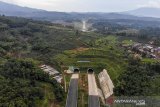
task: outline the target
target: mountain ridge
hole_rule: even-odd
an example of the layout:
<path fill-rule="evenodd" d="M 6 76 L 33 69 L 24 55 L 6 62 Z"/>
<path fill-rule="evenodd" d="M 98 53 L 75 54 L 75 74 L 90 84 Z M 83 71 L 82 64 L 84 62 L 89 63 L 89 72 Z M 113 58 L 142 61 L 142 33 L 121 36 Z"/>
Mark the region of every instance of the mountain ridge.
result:
<path fill-rule="evenodd" d="M 133 14 L 130 14 L 128 10 L 128 12 L 122 12 L 118 13 L 114 12 L 110 13 L 98 12 L 66 12 L 48 11 L 40 9 L 36 9 L 32 8 L 19 6 L 14 4 L 11 4 L 3 2 L 0 1 L 0 13 L 1 15 L 12 16 L 16 16 L 20 17 L 31 18 L 41 20 L 53 21 L 56 20 L 75 20 L 90 19 L 123 19 L 138 20 L 155 21 L 160 21 L 160 18 L 144 17 L 140 17 Z"/>
<path fill-rule="evenodd" d="M 122 12 L 126 14 L 133 15 L 143 17 L 151 17 L 160 18 L 160 8 L 146 7 L 141 7 L 143 8 L 139 8 L 137 9 L 124 12 Z"/>

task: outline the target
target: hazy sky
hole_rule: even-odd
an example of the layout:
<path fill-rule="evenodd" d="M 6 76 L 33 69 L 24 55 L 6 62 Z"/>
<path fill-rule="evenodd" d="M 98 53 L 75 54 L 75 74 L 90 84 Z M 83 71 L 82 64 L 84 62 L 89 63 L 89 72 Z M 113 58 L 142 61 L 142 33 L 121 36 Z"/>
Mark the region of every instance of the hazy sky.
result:
<path fill-rule="evenodd" d="M 35 8 L 43 9 L 51 11 L 56 11 L 79 12 L 114 12 L 125 11 L 135 9 L 141 7 L 155 7 L 160 8 L 160 0 L 0 0 L 1 1 L 2 1 L 15 4 L 22 6 L 25 6 Z"/>

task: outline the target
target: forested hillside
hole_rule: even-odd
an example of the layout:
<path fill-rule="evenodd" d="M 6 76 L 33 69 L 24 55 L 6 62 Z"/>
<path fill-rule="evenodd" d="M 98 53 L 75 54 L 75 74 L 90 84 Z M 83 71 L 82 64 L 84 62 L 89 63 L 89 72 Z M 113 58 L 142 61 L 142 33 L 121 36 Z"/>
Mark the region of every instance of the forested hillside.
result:
<path fill-rule="evenodd" d="M 132 44 L 135 42 L 127 38 L 125 41 L 123 41 L 125 37 L 129 37 L 133 35 L 127 35 L 125 31 L 128 30 L 128 26 L 125 26 L 116 24 L 112 25 L 113 24 L 107 22 L 102 24 L 101 22 L 96 23 L 93 26 L 97 27 L 97 32 L 82 32 L 74 29 L 73 26 L 66 26 L 43 21 L 36 21 L 29 19 L 20 18 L 16 17 L 12 17 L 0 16 L 0 85 L 0 106 L 5 107 L 49 107 L 54 104 L 54 107 L 64 107 L 66 98 L 66 93 L 64 93 L 63 82 L 62 85 L 59 84 L 47 74 L 42 71 L 39 67 L 39 65 L 44 64 L 52 65 L 56 69 L 61 72 L 64 69 L 60 68 L 63 67 L 75 66 L 80 68 L 82 73 L 86 73 L 86 69 L 92 67 L 96 71 L 95 74 L 96 76 L 103 68 L 107 69 L 110 76 L 115 86 L 115 90 L 114 91 L 115 95 L 119 96 L 123 95 L 128 96 L 145 95 L 149 96 L 152 95 L 159 95 L 159 84 L 160 76 L 159 69 L 160 65 L 158 60 L 150 59 L 143 59 L 139 58 L 134 60 L 134 53 L 130 53 L 125 49 L 121 46 L 123 42 Z M 151 34 L 155 35 L 159 34 L 158 29 L 156 34 L 154 31 L 157 28 L 147 28 L 140 30 L 144 30 L 143 33 L 147 32 L 147 29 L 151 29 Z M 124 34 L 120 36 L 116 33 Z M 89 61 L 86 63 L 81 63 L 84 61 Z M 125 32 L 116 32 L 120 30 Z M 120 37 L 123 37 L 123 40 L 120 40 Z M 108 29 L 105 29 L 107 25 Z M 159 45 L 159 42 L 156 43 Z"/>
<path fill-rule="evenodd" d="M 28 57 L 40 60 L 45 62 L 46 63 L 50 63 L 54 64 L 54 61 L 52 60 L 54 56 L 55 55 L 64 51 L 64 50 L 73 49 L 80 47 L 88 47 L 90 42 L 91 41 L 96 39 L 98 37 L 93 34 L 86 34 L 88 35 L 73 30 L 72 27 L 64 27 L 61 25 L 57 25 L 47 22 L 33 21 L 33 20 L 21 18 L 11 17 L 0 16 L 0 52 L 1 58 L 10 57 L 23 58 Z"/>
<path fill-rule="evenodd" d="M 84 34 L 84 33 L 78 31 L 74 31 L 74 29 L 70 26 L 65 27 L 61 25 L 49 23 L 49 22 L 34 21 L 30 19 L 28 19 L 13 17 L 0 16 L 0 75 L 0 106 L 5 107 L 49 107 L 50 105 L 59 107 L 64 106 L 65 98 L 64 91 L 60 85 L 55 80 L 50 78 L 48 74 L 44 73 L 38 66 L 45 63 L 53 66 L 60 71 L 59 63 L 55 61 L 55 56 L 58 54 L 63 53 L 63 51 L 80 47 L 90 47 L 90 42 L 97 39 L 99 37 L 93 33 L 88 33 Z"/>
<path fill-rule="evenodd" d="M 64 94 L 61 86 L 54 80 L 49 77 L 49 74 L 45 73 L 39 68 L 38 67 L 35 61 L 27 59 L 10 59 L 3 64 L 1 65 L 0 70 L 0 106 L 3 107 L 38 107 L 40 102 L 41 105 L 42 103 L 42 107 L 44 107 L 43 104 L 48 105 L 50 105 L 43 102 L 44 100 L 48 101 L 51 100 L 53 101 L 62 102 L 64 98 Z M 53 89 L 46 92 L 46 86 L 49 85 L 50 83 L 50 87 L 53 87 Z M 49 93 L 55 96 L 48 97 L 47 99 L 46 94 Z M 45 88 L 44 86 L 45 84 Z"/>

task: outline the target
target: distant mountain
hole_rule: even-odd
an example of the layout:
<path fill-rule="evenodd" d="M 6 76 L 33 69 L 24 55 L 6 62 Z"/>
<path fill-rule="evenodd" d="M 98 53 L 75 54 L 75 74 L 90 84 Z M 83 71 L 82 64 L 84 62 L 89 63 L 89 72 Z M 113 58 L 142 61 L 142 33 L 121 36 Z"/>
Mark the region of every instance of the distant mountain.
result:
<path fill-rule="evenodd" d="M 44 20 L 43 19 L 47 20 L 67 18 L 71 16 L 70 15 L 64 12 L 49 12 L 44 10 L 36 9 L 25 7 L 20 6 L 16 5 L 3 2 L 0 1 L 0 14 L 2 15 L 11 16 L 26 17 L 31 18 L 40 19 Z"/>
<path fill-rule="evenodd" d="M 145 8 L 140 8 L 138 9 L 125 12 L 126 13 L 130 14 L 131 15 L 139 16 L 144 17 L 151 17 L 160 18 L 160 8 L 155 8 L 143 7 Z"/>
<path fill-rule="evenodd" d="M 124 19 L 137 20 L 154 21 L 160 21 L 160 19 L 156 18 L 141 17 L 133 16 L 135 14 L 131 15 L 128 15 L 131 13 L 127 12 L 123 13 L 99 13 L 95 12 L 85 13 L 80 13 L 74 12 L 68 13 L 64 12 L 48 11 L 37 9 L 36 9 L 25 7 L 20 6 L 3 2 L 0 1 L 0 14 L 3 15 L 3 14 L 7 16 L 16 16 L 20 17 L 31 18 L 41 20 L 46 20 L 50 21 L 59 20 L 73 20 L 90 19 Z M 129 12 L 134 12 L 135 11 L 131 11 Z"/>
<path fill-rule="evenodd" d="M 0 14 L 4 14 L 10 16 L 14 16 L 12 15 L 17 16 L 27 16 L 27 14 L 36 12 L 40 12 L 44 10 L 33 9 L 31 8 L 18 6 L 16 5 L 3 2 L 0 1 Z"/>

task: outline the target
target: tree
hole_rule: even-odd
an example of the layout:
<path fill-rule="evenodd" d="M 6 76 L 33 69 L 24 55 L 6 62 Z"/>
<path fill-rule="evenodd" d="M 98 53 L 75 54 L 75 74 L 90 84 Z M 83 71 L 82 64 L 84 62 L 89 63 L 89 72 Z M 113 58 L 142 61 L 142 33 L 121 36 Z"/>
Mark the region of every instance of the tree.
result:
<path fill-rule="evenodd" d="M 151 91 L 151 82 L 149 77 L 149 73 L 148 69 L 144 66 L 140 64 L 139 60 L 134 59 L 130 59 L 130 62 L 126 71 L 123 72 L 118 79 L 119 83 L 117 87 L 115 89 L 115 94 L 117 95 L 134 96 L 150 95 Z"/>

